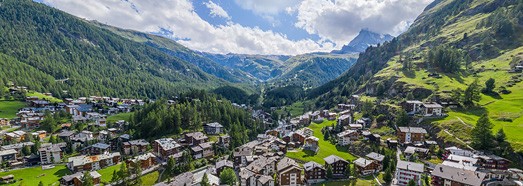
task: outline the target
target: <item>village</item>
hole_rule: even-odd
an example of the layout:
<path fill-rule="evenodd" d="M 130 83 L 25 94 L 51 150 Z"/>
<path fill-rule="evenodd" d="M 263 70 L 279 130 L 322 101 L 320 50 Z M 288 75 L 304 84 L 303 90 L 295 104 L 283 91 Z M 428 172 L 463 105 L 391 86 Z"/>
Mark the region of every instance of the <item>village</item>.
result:
<path fill-rule="evenodd" d="M 230 142 L 231 138 L 222 124 L 217 122 L 205 123 L 202 131 L 186 132 L 178 138 L 163 138 L 150 140 L 136 139 L 127 133 L 129 122 L 124 120 L 108 122 L 107 117 L 119 113 L 129 113 L 147 103 L 142 100 L 91 96 L 65 100 L 57 104 L 35 97 L 26 97 L 27 107 L 20 109 L 15 119 L 1 119 L 0 123 L 3 127 L 0 151 L 1 164 L 4 172 L 39 166 L 44 170 L 59 165 L 65 165 L 69 173 L 59 179 L 60 186 L 83 185 L 85 173 L 92 177 L 94 184 L 116 185 L 124 183 L 125 179 L 133 179 L 154 171 L 159 171 L 169 176 L 165 171 L 170 166 L 186 166 L 187 162 L 198 161 L 197 167 L 181 169 L 180 173 L 166 180 L 161 180 L 155 185 L 200 185 L 203 179 L 211 185 L 271 186 L 282 185 L 320 185 L 328 183 L 342 185 L 444 185 L 522 185 L 523 171 L 510 167 L 510 161 L 502 157 L 478 151 L 437 145 L 424 127 L 396 126 L 391 133 L 384 135 L 370 129 L 373 121 L 358 114 L 363 104 L 358 95 L 354 95 L 348 103 L 339 104 L 336 108 L 306 113 L 294 118 L 278 121 L 278 126 L 258 135 L 254 140 L 232 149 Z M 427 103 L 409 99 L 397 105 L 406 112 L 413 121 L 428 118 L 446 117 L 443 105 L 436 103 Z M 99 171 L 125 163 L 129 169 L 135 170 L 129 177 L 103 182 Z M 70 123 L 61 123 L 54 134 L 40 129 L 45 117 L 53 117 L 58 113 L 66 113 L 70 118 Z M 253 119 L 263 120 L 267 124 L 273 122 L 270 114 L 262 110 L 251 110 Z M 21 181 L 16 173 L 0 177 L 2 183 L 15 184 Z M 232 173 L 233 178 L 225 182 L 223 174 Z M 245 105 L 234 104 L 237 108 L 248 109 Z M 169 100 L 166 104 L 176 104 L 175 100 Z M 80 123 L 88 123 L 81 128 L 77 127 Z"/>

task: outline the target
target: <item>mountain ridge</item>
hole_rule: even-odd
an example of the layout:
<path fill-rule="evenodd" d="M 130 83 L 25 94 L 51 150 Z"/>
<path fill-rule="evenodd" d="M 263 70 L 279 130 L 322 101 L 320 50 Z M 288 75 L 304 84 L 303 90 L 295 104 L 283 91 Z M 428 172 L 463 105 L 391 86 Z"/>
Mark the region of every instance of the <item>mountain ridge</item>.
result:
<path fill-rule="evenodd" d="M 344 54 L 359 53 L 363 52 L 370 46 L 375 46 L 384 43 L 384 42 L 391 41 L 394 37 L 388 34 L 378 34 L 380 33 L 373 32 L 367 29 L 362 29 L 354 39 L 349 42 L 349 44 L 343 46 L 342 49 L 333 51 L 330 53 L 340 54 Z"/>

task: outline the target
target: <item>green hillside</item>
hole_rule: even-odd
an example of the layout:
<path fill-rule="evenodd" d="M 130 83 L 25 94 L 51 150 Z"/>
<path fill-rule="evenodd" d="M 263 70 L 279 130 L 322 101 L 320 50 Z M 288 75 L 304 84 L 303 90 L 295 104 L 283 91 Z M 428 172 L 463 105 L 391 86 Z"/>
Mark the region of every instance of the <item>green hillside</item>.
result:
<path fill-rule="evenodd" d="M 403 100 L 411 93 L 414 98 L 424 100 L 436 100 L 455 101 L 453 95 L 459 90 L 464 90 L 476 79 L 482 88 L 490 77 L 496 80 L 494 93 L 482 93 L 480 101 L 464 109 L 448 110 L 450 116 L 437 122 L 438 127 L 443 130 L 437 136 L 447 141 L 456 140 L 442 132 L 446 130 L 468 143 L 470 139 L 470 130 L 482 114 L 488 113 L 494 125 L 493 132 L 503 127 L 508 140 L 516 151 L 523 151 L 523 139 L 520 134 L 523 129 L 521 124 L 523 111 L 521 73 L 508 73 L 519 63 L 523 61 L 523 1 L 519 0 L 502 1 L 498 0 L 441 0 L 429 5 L 408 30 L 393 40 L 379 47 L 372 47 L 362 54 L 355 65 L 346 73 L 338 78 L 310 92 L 308 97 L 316 100 L 318 106 L 332 106 L 338 102 L 345 100 L 354 93 L 394 100 Z"/>
<path fill-rule="evenodd" d="M 225 83 L 214 78 L 193 65 L 183 60 L 166 54 L 156 48 L 132 41 L 63 12 L 39 3 L 27 0 L 0 0 L 0 72 L 0 83 L 5 84 L 10 81 L 40 92 L 50 92 L 59 98 L 66 95 L 77 96 L 94 95 L 155 98 L 163 96 L 169 96 L 192 87 L 204 87 L 213 88 Z"/>

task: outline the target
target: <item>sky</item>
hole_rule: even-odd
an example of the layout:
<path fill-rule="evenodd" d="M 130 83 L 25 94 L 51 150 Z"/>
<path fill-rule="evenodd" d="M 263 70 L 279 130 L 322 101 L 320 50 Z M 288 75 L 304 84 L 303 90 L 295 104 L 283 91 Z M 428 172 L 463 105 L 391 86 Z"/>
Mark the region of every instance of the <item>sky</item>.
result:
<path fill-rule="evenodd" d="M 206 52 L 224 54 L 228 53 L 249 54 L 294 55 L 315 52 L 329 52 L 349 43 L 358 33 L 362 29 L 366 29 L 383 34 L 390 34 L 395 36 L 407 30 L 409 26 L 432 0 L 35 0 L 79 17 L 122 28 L 129 29 L 166 36 L 191 49 Z"/>

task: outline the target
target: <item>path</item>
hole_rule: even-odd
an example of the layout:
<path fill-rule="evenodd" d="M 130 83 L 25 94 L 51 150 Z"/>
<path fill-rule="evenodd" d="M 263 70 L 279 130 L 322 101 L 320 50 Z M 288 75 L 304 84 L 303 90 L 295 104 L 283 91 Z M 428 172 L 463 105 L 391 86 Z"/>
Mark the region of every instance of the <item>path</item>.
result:
<path fill-rule="evenodd" d="M 444 128 L 444 132 L 448 134 L 456 139 L 467 146 L 467 148 L 472 149 L 470 150 L 475 150 L 470 146 L 466 143 L 466 142 L 455 136 L 447 130 L 445 129 Z"/>
<path fill-rule="evenodd" d="M 378 184 L 379 185 L 381 186 L 382 185 L 378 178 L 377 178 L 375 174 L 373 174 L 373 176 Z"/>
<path fill-rule="evenodd" d="M 472 126 L 464 122 L 461 118 L 456 116 L 457 119 L 464 125 L 468 127 L 473 128 Z"/>

